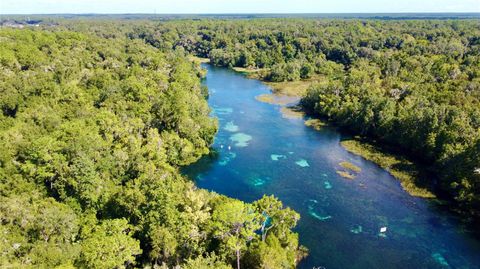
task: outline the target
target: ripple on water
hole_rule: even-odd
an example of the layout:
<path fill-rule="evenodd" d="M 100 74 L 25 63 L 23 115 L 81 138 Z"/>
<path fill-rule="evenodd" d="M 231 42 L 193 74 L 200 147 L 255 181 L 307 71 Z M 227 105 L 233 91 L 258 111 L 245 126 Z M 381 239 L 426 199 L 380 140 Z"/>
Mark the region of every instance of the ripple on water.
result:
<path fill-rule="evenodd" d="M 230 135 L 230 140 L 235 143 L 235 146 L 240 147 L 244 147 L 248 146 L 250 140 L 252 140 L 252 136 L 249 135 L 244 133 L 236 133 L 231 136 Z"/>

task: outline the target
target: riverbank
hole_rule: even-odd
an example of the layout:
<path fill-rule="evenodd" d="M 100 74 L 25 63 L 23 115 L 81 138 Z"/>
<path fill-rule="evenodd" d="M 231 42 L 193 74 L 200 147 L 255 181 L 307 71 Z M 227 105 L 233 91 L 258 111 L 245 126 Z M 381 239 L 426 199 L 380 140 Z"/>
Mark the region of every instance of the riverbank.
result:
<path fill-rule="evenodd" d="M 420 184 L 427 181 L 421 180 L 421 173 L 418 165 L 402 156 L 388 152 L 380 146 L 372 144 L 363 140 L 352 138 L 354 139 L 345 140 L 341 142 L 342 147 L 348 151 L 378 165 L 387 171 L 395 178 L 399 181 L 403 189 L 412 196 L 431 199 L 436 198 L 435 194 L 427 188 Z M 299 110 L 299 106 L 291 106 L 292 103 L 301 99 L 312 84 L 320 82 L 324 78 L 318 77 L 306 80 L 279 82 L 269 82 L 262 79 L 261 73 L 264 69 L 251 69 L 234 67 L 233 70 L 245 75 L 250 78 L 260 79 L 272 89 L 272 94 L 265 94 L 256 97 L 257 101 L 281 106 L 282 115 L 286 118 L 299 117 L 303 117 L 304 112 Z M 323 121 L 314 118 L 305 120 L 305 125 L 319 130 L 328 124 Z M 294 116 L 292 111 L 295 112 Z"/>
<path fill-rule="evenodd" d="M 349 136 L 340 133 L 334 125 L 328 126 L 305 115 L 300 118 L 282 108 L 291 106 L 296 103 L 270 105 L 259 101 L 264 95 L 277 97 L 266 84 L 254 79 L 248 79 L 238 72 L 208 65 L 203 65 L 208 71 L 203 84 L 210 89 L 209 105 L 212 109 L 212 115 L 219 118 L 219 130 L 212 146 L 217 155 L 203 158 L 181 172 L 196 182 L 198 187 L 246 201 L 254 201 L 266 193 L 281 197 L 284 204 L 301 214 L 297 229 L 301 244 L 308 248 L 310 255 L 299 264 L 297 268 L 307 269 L 320 266 L 333 269 L 354 267 L 363 268 L 380 268 L 395 261 L 397 267 L 437 268 L 438 263 L 432 255 L 447 260 L 452 267 L 468 268 L 477 263 L 477 248 L 472 247 L 474 240 L 459 229 L 457 218 L 447 211 L 447 206 L 439 205 L 431 200 L 415 197 L 404 191 L 399 181 L 384 169 L 370 161 L 349 152 L 341 146 L 340 141 Z M 380 227 L 388 227 L 387 232 L 379 234 Z M 276 100 L 266 97 L 270 104 Z"/>
<path fill-rule="evenodd" d="M 341 144 L 346 150 L 365 159 L 375 163 L 390 173 L 394 177 L 399 180 L 403 189 L 411 195 L 413 196 L 425 198 L 436 198 L 435 194 L 434 194 L 426 188 L 419 186 L 419 182 L 426 182 L 421 179 L 418 165 L 401 156 L 389 153 L 375 145 L 359 140 L 350 139 L 342 141 Z"/>
<path fill-rule="evenodd" d="M 418 165 L 402 156 L 388 152 L 383 147 L 369 143 L 364 140 L 354 138 L 340 142 L 342 147 L 348 151 L 378 165 L 387 171 L 395 178 L 400 181 L 402 188 L 412 196 L 431 199 L 436 198 L 435 194 L 427 188 L 420 184 L 427 181 L 421 180 L 421 173 Z M 297 81 L 274 82 L 264 81 L 262 74 L 265 69 L 251 69 L 247 68 L 233 67 L 232 70 L 253 79 L 258 79 L 270 87 L 272 92 L 271 94 L 263 94 L 256 97 L 257 101 L 280 106 L 282 114 L 284 118 L 297 118 L 302 117 L 306 114 L 296 104 L 305 94 L 307 90 L 312 84 L 318 83 L 326 78 L 318 76 L 310 79 Z M 327 125 L 327 123 L 318 119 L 310 118 L 304 121 L 305 125 L 318 130 Z M 207 58 L 192 57 L 192 60 L 201 63 L 207 63 L 211 61 Z"/>

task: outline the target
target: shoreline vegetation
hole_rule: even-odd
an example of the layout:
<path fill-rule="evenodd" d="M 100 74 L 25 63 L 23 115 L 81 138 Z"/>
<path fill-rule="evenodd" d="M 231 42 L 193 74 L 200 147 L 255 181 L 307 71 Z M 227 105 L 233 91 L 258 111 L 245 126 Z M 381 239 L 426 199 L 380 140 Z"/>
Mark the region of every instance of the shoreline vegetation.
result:
<path fill-rule="evenodd" d="M 153 44 L 160 42 L 180 45 L 191 54 L 209 58 L 212 65 L 232 68 L 249 76 L 259 78 L 272 88 L 272 93 L 301 96 L 300 104 L 309 114 L 323 118 L 352 134 L 367 138 L 375 143 L 393 146 L 410 159 L 424 165 L 435 177 L 422 177 L 414 182 L 421 186 L 435 185 L 435 193 L 452 202 L 450 206 L 460 213 L 465 220 L 472 219 L 480 222 L 480 107 L 480 46 L 478 22 L 474 20 L 419 20 L 415 22 L 396 20 L 381 21 L 377 20 L 310 20 L 294 19 L 290 20 L 273 19 L 262 21 L 239 21 L 171 23 L 171 30 L 182 28 L 181 34 L 190 38 L 145 39 Z M 416 190 L 417 195 L 432 196 L 422 191 Z M 410 185 L 403 179 L 403 185 Z"/>
<path fill-rule="evenodd" d="M 399 181 L 403 189 L 412 196 L 430 199 L 434 199 L 438 197 L 431 191 L 426 188 L 418 185 L 420 181 L 418 164 L 415 164 L 399 154 L 387 153 L 385 149 L 379 146 L 358 138 L 341 141 L 341 145 L 348 151 L 374 163 L 383 168 Z M 263 94 L 256 97 L 258 101 L 274 105 L 281 106 L 282 117 L 287 119 L 291 118 L 296 119 L 304 117 L 306 111 L 299 106 L 288 107 L 287 105 L 295 102 L 295 100 L 300 100 L 307 90 L 314 82 L 311 80 L 304 81 L 268 82 L 261 77 L 254 75 L 262 70 L 253 70 L 245 68 L 234 67 L 230 69 L 245 75 L 250 78 L 258 79 L 265 83 L 271 87 L 271 94 Z M 330 125 L 318 118 L 309 118 L 304 121 L 305 125 L 320 131 L 322 127 Z M 358 168 L 346 162 L 343 162 L 339 165 L 346 169 L 358 173 Z M 341 176 L 348 179 L 354 179 L 356 175 L 347 171 L 336 171 Z M 208 59 L 200 59 L 204 62 L 209 62 Z"/>
<path fill-rule="evenodd" d="M 436 198 L 436 195 L 426 188 L 419 186 L 419 181 L 420 181 L 418 165 L 406 159 L 398 154 L 387 153 L 384 149 L 359 139 L 352 139 L 341 141 L 341 145 L 348 151 L 365 159 L 371 161 L 384 169 L 400 182 L 403 189 L 411 195 L 418 197 L 432 199 Z"/>

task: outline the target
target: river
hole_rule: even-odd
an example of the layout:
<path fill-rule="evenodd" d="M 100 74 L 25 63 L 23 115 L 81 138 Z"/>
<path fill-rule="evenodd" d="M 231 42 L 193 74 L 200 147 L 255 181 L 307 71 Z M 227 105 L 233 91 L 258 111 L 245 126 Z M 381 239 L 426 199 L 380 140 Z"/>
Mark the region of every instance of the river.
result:
<path fill-rule="evenodd" d="M 208 102 L 212 109 L 212 116 L 218 117 L 220 126 L 212 148 L 218 153 L 215 157 L 207 156 L 185 169 L 184 173 L 195 181 L 197 186 L 249 202 L 261 198 L 263 194 L 274 194 L 285 204 L 301 214 L 301 219 L 296 229 L 300 236 L 300 243 L 310 250 L 308 257 L 299 264 L 299 268 L 429 268 L 480 268 L 480 242 L 472 235 L 464 231 L 453 216 L 427 200 L 410 196 L 390 174 L 376 165 L 346 151 L 340 144 L 343 135 L 329 126 L 318 131 L 304 125 L 304 119 L 282 117 L 279 106 L 259 102 L 254 97 L 271 92 L 268 86 L 257 80 L 247 78 L 230 70 L 204 65 L 208 70 L 204 84 L 209 88 L 210 96 Z M 343 161 L 351 162 L 362 169 L 352 181 L 336 174 L 343 168 L 338 164 Z M 386 227 L 386 232 L 380 232 L 381 227 Z"/>

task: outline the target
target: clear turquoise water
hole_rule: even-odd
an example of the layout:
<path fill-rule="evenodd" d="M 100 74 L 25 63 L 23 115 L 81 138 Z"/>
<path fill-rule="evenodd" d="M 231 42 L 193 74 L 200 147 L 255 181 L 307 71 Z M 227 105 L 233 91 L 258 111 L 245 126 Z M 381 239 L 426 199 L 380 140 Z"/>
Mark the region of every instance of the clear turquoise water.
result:
<path fill-rule="evenodd" d="M 264 194 L 273 194 L 302 215 L 297 230 L 301 243 L 309 248 L 310 256 L 300 264 L 299 268 L 323 267 L 329 268 L 480 268 L 480 243 L 470 234 L 463 231 L 453 216 L 428 201 L 410 196 L 402 190 L 398 181 L 378 166 L 346 151 L 339 144 L 343 134 L 328 128 L 317 131 L 305 126 L 302 119 L 282 119 L 279 106 L 262 103 L 254 99 L 256 95 L 269 93 L 268 87 L 261 83 L 225 69 L 216 68 L 206 65 L 208 74 L 204 82 L 210 90 L 209 104 L 213 109 L 212 115 L 219 118 L 220 127 L 213 146 L 218 153 L 216 157 L 208 156 L 184 169 L 184 173 L 195 181 L 201 187 L 246 201 L 258 199 Z M 347 180 L 337 175 L 340 161 L 348 161 L 362 168 L 355 180 Z M 380 227 L 387 227 L 386 233 L 380 234 Z"/>

